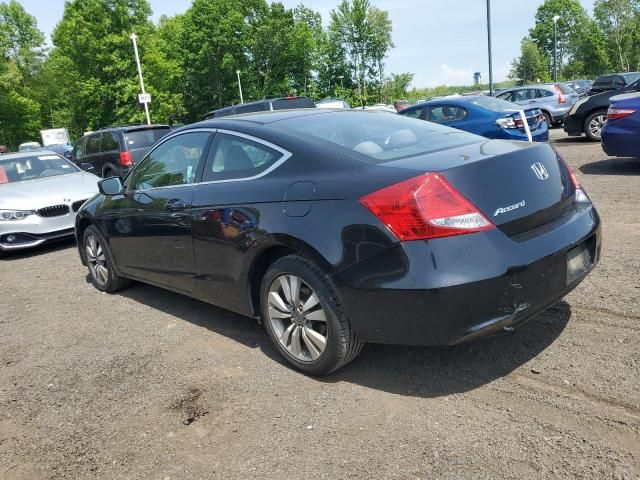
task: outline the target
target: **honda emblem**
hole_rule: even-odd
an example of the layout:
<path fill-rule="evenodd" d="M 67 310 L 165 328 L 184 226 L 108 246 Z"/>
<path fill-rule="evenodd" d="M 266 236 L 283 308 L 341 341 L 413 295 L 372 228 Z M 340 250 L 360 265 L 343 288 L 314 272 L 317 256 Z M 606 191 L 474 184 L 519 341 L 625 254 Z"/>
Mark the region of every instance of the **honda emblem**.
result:
<path fill-rule="evenodd" d="M 549 174 L 546 168 L 542 163 L 538 162 L 537 162 L 533 164 L 532 163 L 531 168 L 539 180 L 543 181 L 548 179 L 549 178 Z"/>

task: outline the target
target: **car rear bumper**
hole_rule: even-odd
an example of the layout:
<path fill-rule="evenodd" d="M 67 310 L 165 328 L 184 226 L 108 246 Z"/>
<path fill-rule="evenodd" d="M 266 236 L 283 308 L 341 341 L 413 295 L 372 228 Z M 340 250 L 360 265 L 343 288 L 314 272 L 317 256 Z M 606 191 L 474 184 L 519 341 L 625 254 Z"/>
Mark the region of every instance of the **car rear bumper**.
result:
<path fill-rule="evenodd" d="M 610 156 L 625 157 L 640 157 L 640 143 L 637 139 L 637 133 L 631 129 L 628 129 L 616 122 L 607 122 L 602 131 L 602 137 L 601 141 L 602 147 L 605 153 Z"/>
<path fill-rule="evenodd" d="M 584 127 L 583 123 L 584 119 L 583 118 L 579 118 L 574 115 L 567 115 L 564 119 L 564 130 L 568 135 L 573 136 L 580 136 L 584 133 L 583 128 Z"/>
<path fill-rule="evenodd" d="M 416 345 L 450 345 L 513 329 L 558 301 L 579 284 L 598 262 L 601 245 L 599 218 L 594 208 L 587 207 L 549 230 L 543 227 L 529 239 L 511 239 L 497 229 L 482 233 L 425 241 L 400 243 L 335 275 L 339 293 L 356 334 L 365 342 Z M 586 248 L 590 261 L 588 267 L 577 276 L 568 278 L 568 252 L 575 248 Z"/>

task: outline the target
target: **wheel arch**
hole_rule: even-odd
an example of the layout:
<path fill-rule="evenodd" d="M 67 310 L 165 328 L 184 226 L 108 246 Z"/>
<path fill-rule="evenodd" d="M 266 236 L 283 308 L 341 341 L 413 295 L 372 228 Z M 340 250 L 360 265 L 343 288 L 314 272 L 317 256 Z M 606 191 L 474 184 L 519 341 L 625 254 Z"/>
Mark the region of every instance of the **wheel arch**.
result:
<path fill-rule="evenodd" d="M 297 238 L 287 235 L 273 235 L 276 241 L 272 244 L 262 249 L 253 259 L 248 269 L 247 278 L 249 306 L 254 317 L 260 317 L 260 290 L 263 278 L 269 267 L 276 261 L 288 255 L 301 255 L 311 260 L 324 272 L 328 275 L 334 270 L 330 264 L 317 250 L 307 243 Z"/>

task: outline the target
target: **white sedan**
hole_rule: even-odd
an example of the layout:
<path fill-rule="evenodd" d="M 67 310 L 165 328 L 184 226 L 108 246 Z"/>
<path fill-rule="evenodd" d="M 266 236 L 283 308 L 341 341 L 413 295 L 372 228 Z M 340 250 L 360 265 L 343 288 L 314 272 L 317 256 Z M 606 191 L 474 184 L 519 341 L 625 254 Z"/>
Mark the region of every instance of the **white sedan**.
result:
<path fill-rule="evenodd" d="M 4 155 L 0 156 L 0 256 L 7 252 L 33 247 L 49 241 L 73 237 L 75 215 L 84 202 L 98 193 L 98 177 L 80 169 L 72 163 L 53 152 L 43 151 L 36 151 Z"/>

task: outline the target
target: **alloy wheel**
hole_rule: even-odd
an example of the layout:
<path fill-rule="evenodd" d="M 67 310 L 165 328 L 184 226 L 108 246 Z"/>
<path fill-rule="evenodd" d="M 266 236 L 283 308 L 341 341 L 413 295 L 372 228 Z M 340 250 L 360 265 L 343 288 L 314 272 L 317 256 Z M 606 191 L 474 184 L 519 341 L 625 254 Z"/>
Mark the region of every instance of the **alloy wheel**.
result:
<path fill-rule="evenodd" d="M 328 332 L 326 315 L 318 296 L 308 284 L 295 275 L 286 274 L 275 278 L 270 287 L 268 297 L 268 320 L 278 341 L 285 351 L 298 361 L 311 362 L 317 361 L 326 349 Z"/>
<path fill-rule="evenodd" d="M 589 124 L 588 128 L 594 138 L 600 138 L 601 136 L 602 129 L 606 121 L 607 116 L 604 113 L 593 118 Z"/>
<path fill-rule="evenodd" d="M 95 235 L 92 234 L 87 236 L 85 248 L 88 265 L 92 276 L 96 282 L 97 282 L 102 286 L 107 285 L 109 273 L 106 256 L 100 242 Z"/>

